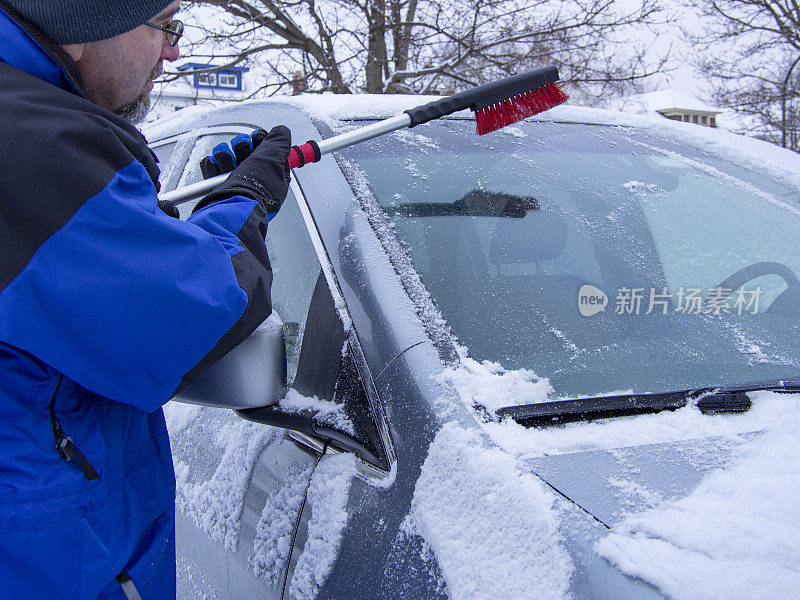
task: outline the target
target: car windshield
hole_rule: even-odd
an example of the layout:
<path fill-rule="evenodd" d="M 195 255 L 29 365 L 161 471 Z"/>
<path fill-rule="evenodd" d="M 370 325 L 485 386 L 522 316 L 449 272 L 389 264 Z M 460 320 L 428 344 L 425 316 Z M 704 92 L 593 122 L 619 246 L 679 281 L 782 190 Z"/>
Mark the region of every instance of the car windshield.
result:
<path fill-rule="evenodd" d="M 343 151 L 345 157 L 359 166 L 446 321 L 474 359 L 498 361 L 507 369 L 527 368 L 550 380 L 557 399 L 619 392 L 648 393 L 796 377 L 800 372 L 800 207 L 798 189 L 722 159 L 704 148 L 635 128 L 566 123 L 524 122 L 478 138 L 470 121 L 445 120 L 378 138 Z"/>

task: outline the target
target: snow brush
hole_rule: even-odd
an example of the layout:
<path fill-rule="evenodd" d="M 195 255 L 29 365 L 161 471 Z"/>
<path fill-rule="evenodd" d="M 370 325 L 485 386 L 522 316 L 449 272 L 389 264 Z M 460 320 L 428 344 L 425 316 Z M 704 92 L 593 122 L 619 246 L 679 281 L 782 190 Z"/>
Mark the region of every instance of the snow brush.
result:
<path fill-rule="evenodd" d="M 400 129 L 413 127 L 468 108 L 475 112 L 478 135 L 483 135 L 554 107 L 566 101 L 568 96 L 557 83 L 559 77 L 557 67 L 545 67 L 479 86 L 406 111 L 402 114 L 319 142 L 309 141 L 300 146 L 293 146 L 288 157 L 289 168 L 294 169 L 319 161 L 323 155 L 351 146 Z M 228 172 L 163 194 L 158 198 L 162 201 L 177 204 L 199 197 L 209 192 L 227 178 Z"/>

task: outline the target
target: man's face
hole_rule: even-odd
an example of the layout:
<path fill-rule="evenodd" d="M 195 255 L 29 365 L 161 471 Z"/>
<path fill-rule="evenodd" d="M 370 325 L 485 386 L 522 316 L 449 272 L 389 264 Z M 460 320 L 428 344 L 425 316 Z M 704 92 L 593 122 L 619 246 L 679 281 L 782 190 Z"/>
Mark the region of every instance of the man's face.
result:
<path fill-rule="evenodd" d="M 86 44 L 81 57 L 76 63 L 83 78 L 86 91 L 91 99 L 100 106 L 109 110 L 134 123 L 143 119 L 149 108 L 149 94 L 153 87 L 153 80 L 161 74 L 164 60 L 175 61 L 180 55 L 178 46 L 173 47 L 168 44 L 164 32 L 144 25 L 110 39 Z M 166 25 L 180 9 L 180 1 L 176 0 L 149 22 L 161 26 Z"/>

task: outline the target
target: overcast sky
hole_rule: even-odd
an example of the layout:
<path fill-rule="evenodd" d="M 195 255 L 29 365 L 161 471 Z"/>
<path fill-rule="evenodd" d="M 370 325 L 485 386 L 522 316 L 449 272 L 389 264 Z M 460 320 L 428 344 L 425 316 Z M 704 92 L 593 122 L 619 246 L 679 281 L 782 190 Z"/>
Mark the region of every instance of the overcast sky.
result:
<path fill-rule="evenodd" d="M 682 38 L 681 27 L 686 28 L 692 31 L 699 31 L 699 26 L 696 15 L 689 11 L 680 0 L 662 0 L 668 11 L 675 15 L 676 19 L 668 24 L 660 26 L 657 35 L 644 31 L 639 31 L 640 41 L 654 44 L 651 50 L 652 63 L 656 63 L 672 47 L 671 55 L 676 68 L 671 74 L 656 76 L 648 85 L 653 89 L 664 89 L 671 87 L 677 90 L 707 100 L 703 82 L 698 80 L 698 75 L 690 65 L 691 50 Z M 628 10 L 638 8 L 641 4 L 640 0 L 620 0 L 620 5 Z"/>

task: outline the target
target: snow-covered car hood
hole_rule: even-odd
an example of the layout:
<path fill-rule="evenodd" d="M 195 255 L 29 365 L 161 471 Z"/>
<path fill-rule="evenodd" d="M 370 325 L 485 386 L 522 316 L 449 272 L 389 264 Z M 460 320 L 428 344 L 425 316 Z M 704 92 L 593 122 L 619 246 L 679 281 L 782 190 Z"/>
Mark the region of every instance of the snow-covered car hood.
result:
<path fill-rule="evenodd" d="M 525 469 L 537 475 L 555 490 L 579 506 L 607 526 L 614 527 L 623 522 L 627 516 L 652 508 L 666 502 L 674 502 L 690 494 L 712 470 L 728 468 L 741 446 L 759 434 L 743 434 L 736 436 L 699 439 L 668 443 L 663 443 L 536 457 L 522 461 Z"/>
<path fill-rule="evenodd" d="M 793 453 L 800 439 L 800 394 L 752 393 L 753 407 L 749 414 L 703 415 L 692 405 L 674 412 L 533 431 L 517 431 L 501 440 L 497 425 L 492 437 L 517 455 L 520 468 L 541 478 L 548 486 L 602 524 L 596 544 L 574 543 L 561 524 L 566 546 L 575 562 L 591 562 L 593 554 L 610 562 L 622 573 L 645 581 L 672 598 L 735 598 L 745 589 L 749 598 L 791 597 L 800 576 L 800 529 L 796 517 L 800 508 L 800 469 Z"/>
<path fill-rule="evenodd" d="M 452 597 L 510 597 L 661 598 L 659 591 L 670 598 L 737 598 L 780 598 L 793 596 L 800 573 L 800 527 L 795 516 L 800 508 L 800 468 L 793 454 L 800 439 L 800 394 L 752 393 L 753 407 L 749 413 L 708 416 L 690 405 L 679 411 L 528 430 L 514 423 L 484 423 L 483 428 L 497 445 L 485 443 L 475 430 L 450 423 L 443 428 L 432 445 L 415 492 L 410 525 L 434 549 Z"/>

